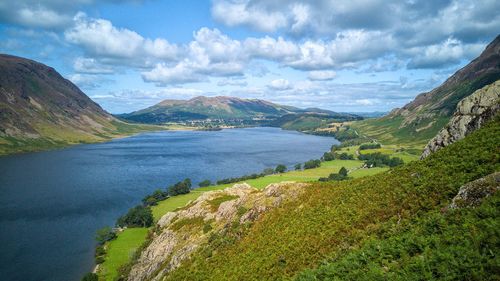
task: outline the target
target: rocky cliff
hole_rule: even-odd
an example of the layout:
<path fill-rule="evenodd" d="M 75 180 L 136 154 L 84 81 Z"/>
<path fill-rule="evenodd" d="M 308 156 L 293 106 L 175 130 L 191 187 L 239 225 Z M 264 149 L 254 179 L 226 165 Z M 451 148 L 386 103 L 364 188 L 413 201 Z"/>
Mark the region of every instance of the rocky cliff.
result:
<path fill-rule="evenodd" d="M 463 138 L 470 133 L 480 128 L 482 124 L 494 117 L 496 113 L 500 111 L 500 80 L 497 81 L 478 90 L 458 103 L 457 107 L 449 123 L 427 144 L 421 157 L 422 159 L 428 156 L 432 153 L 454 142 Z"/>
<path fill-rule="evenodd" d="M 164 215 L 158 222 L 149 244 L 142 252 L 140 256 L 131 269 L 128 280 L 132 281 L 153 280 L 161 280 L 163 276 L 180 265 L 183 260 L 188 259 L 193 252 L 201 247 L 216 235 L 224 235 L 228 230 L 236 225 L 249 225 L 264 212 L 279 206 L 286 201 L 296 199 L 304 190 L 307 184 L 284 182 L 277 184 L 272 184 L 260 191 L 246 184 L 237 184 L 230 188 L 220 191 L 206 192 L 192 202 L 174 212 L 170 212 Z"/>

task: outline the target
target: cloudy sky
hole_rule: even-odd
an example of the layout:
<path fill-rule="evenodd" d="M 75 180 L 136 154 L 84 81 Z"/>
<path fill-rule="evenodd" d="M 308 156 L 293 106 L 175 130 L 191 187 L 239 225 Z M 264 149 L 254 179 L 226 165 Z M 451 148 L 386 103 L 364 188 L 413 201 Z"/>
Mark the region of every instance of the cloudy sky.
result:
<path fill-rule="evenodd" d="M 386 111 L 404 105 L 419 93 L 433 88 L 480 53 L 500 32 L 500 0 L 422 0 L 315 0 L 305 1 L 283 0 L 185 0 L 181 1 L 137 0 L 124 1 L 114 0 L 18 0 L 0 2 L 0 52 L 34 59 L 53 67 L 80 87 L 85 93 L 112 113 L 128 112 L 152 105 L 164 99 L 186 99 L 201 95 L 211 96 L 226 95 L 248 98 L 258 98 L 301 107 L 318 107 L 344 112 Z"/>

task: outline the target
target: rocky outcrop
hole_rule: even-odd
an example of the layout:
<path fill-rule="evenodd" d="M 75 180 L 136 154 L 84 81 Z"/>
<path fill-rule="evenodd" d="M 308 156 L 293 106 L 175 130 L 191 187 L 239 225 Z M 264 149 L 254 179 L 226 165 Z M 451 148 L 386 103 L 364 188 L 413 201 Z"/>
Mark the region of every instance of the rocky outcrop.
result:
<path fill-rule="evenodd" d="M 458 194 L 454 197 L 450 206 L 451 209 L 470 207 L 475 207 L 479 205 L 485 198 L 491 195 L 500 190 L 500 172 L 496 172 L 487 176 L 471 182 L 466 184 L 460 188 Z"/>
<path fill-rule="evenodd" d="M 463 138 L 472 132 L 480 128 L 482 124 L 494 117 L 496 113 L 500 111 L 500 80 L 497 81 L 478 90 L 458 103 L 456 110 L 448 124 L 432 139 L 429 142 L 425 148 L 421 157 L 422 159 L 428 156 L 432 153 Z"/>
<path fill-rule="evenodd" d="M 151 242 L 142 252 L 139 258 L 130 271 L 128 279 L 132 281 L 147 280 L 159 280 L 167 273 L 176 268 L 195 251 L 208 242 L 209 237 L 226 229 L 235 223 L 243 224 L 253 222 L 265 211 L 280 206 L 283 202 L 297 198 L 303 191 L 307 184 L 288 182 L 268 185 L 264 190 L 260 191 L 246 184 L 238 184 L 224 190 L 206 192 L 196 199 L 177 211 L 167 213 L 159 220 Z"/>

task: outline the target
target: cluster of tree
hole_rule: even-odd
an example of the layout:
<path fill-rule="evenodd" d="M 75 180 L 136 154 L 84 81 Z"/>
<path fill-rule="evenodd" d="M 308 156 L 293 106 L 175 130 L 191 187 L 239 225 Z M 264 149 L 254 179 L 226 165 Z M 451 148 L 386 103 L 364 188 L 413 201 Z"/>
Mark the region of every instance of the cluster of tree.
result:
<path fill-rule="evenodd" d="M 321 163 L 322 162 L 318 159 L 313 159 L 315 160 L 310 160 L 304 163 L 303 167 L 305 168 L 303 169 L 309 169 L 316 168 L 320 167 Z"/>
<path fill-rule="evenodd" d="M 286 172 L 287 168 L 285 165 L 281 164 L 279 165 L 275 168 L 275 172 L 278 173 L 282 173 Z"/>
<path fill-rule="evenodd" d="M 199 187 L 206 187 L 212 185 L 211 181 L 209 180 L 206 180 L 202 181 L 199 183 Z"/>
<path fill-rule="evenodd" d="M 150 208 L 146 206 L 139 205 L 132 208 L 124 215 L 120 217 L 117 221 L 117 226 L 122 227 L 150 227 L 153 223 L 153 217 L 152 212 Z"/>
<path fill-rule="evenodd" d="M 338 173 L 332 173 L 327 177 L 323 177 L 318 180 L 320 181 L 340 181 L 349 179 L 348 174 L 348 170 L 344 167 L 342 167 L 339 171 Z"/>
<path fill-rule="evenodd" d="M 387 155 L 376 152 L 378 153 L 364 154 L 360 154 L 358 157 L 359 160 L 365 161 L 365 165 L 371 167 L 381 167 L 386 166 L 393 167 L 404 164 L 404 162 L 401 158 L 397 157 L 392 157 L 392 158 Z"/>
<path fill-rule="evenodd" d="M 186 194 L 190 192 L 192 183 L 190 182 L 192 181 L 188 178 L 186 178 L 186 179 L 175 184 L 167 188 L 169 197 L 170 196 L 174 196 L 182 194 Z"/>
<path fill-rule="evenodd" d="M 148 195 L 142 199 L 142 202 L 144 206 L 152 206 L 157 205 L 158 202 L 167 199 L 169 196 L 169 194 L 167 190 L 156 189 L 152 194 Z"/>
<path fill-rule="evenodd" d="M 98 275 L 96 273 L 88 272 L 88 273 L 84 275 L 84 277 L 80 280 L 85 281 L 98 281 Z"/>
<path fill-rule="evenodd" d="M 382 146 L 378 143 L 366 143 L 364 144 L 363 144 L 359 146 L 359 150 L 374 149 L 382 148 L 380 147 Z"/>
<path fill-rule="evenodd" d="M 343 160 L 354 160 L 354 156 L 345 152 L 340 153 L 334 152 L 325 152 L 322 157 L 322 160 L 325 161 L 331 161 L 336 159 Z"/>

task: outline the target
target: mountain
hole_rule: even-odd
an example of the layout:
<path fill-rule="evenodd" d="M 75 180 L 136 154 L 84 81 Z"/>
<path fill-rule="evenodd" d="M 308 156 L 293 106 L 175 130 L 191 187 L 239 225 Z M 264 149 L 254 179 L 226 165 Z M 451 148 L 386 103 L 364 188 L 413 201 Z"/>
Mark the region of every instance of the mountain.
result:
<path fill-rule="evenodd" d="M 245 99 L 224 96 L 210 97 L 199 96 L 189 100 L 165 100 L 155 105 L 148 108 L 127 114 L 119 115 L 120 118 L 136 122 L 151 123 L 179 122 L 196 120 L 219 119 L 228 121 L 233 120 L 240 120 L 251 121 L 275 119 L 288 114 L 302 114 L 311 113 L 322 114 L 326 116 L 334 115 L 338 116 L 339 114 L 331 111 L 314 108 L 306 109 L 301 109 L 294 107 L 281 105 L 258 99 Z"/>
<path fill-rule="evenodd" d="M 0 54 L 0 154 L 25 151 L 34 151 L 76 143 L 101 141 L 117 136 L 136 131 L 138 127 L 121 122 L 105 111 L 88 97 L 76 86 L 68 80 L 62 77 L 56 70 L 43 64 L 27 59 L 4 54 Z"/>
<path fill-rule="evenodd" d="M 461 69 L 456 72 L 441 85 L 429 92 L 419 94 L 414 100 L 403 107 L 392 111 L 386 116 L 376 119 L 366 120 L 352 125 L 351 126 L 363 134 L 386 143 L 395 143 L 409 140 L 420 143 L 425 143 L 437 133 L 448 121 L 452 115 L 459 101 L 470 95 L 475 91 L 491 83 L 500 79 L 500 36 L 497 36 L 485 49 L 480 56 Z"/>

